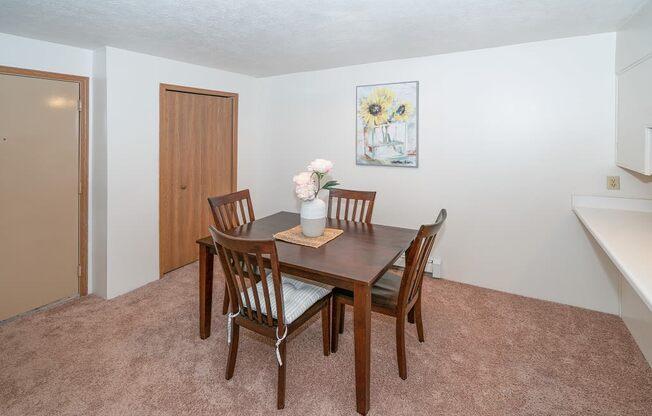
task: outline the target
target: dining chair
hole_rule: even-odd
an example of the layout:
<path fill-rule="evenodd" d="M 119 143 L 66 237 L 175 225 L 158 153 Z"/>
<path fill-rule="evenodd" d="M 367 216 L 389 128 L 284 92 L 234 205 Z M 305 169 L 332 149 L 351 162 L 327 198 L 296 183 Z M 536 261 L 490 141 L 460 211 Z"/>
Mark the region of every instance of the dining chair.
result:
<path fill-rule="evenodd" d="M 376 193 L 375 191 L 363 191 L 334 188 L 329 190 L 328 209 L 328 217 L 343 220 L 356 222 L 371 223 Z M 331 320 L 340 319 L 338 326 L 341 334 L 343 329 L 345 314 L 345 304 L 341 303 L 336 311 L 334 304 L 331 309 L 332 315 Z M 334 289 L 334 293 L 338 293 L 339 289 Z"/>
<path fill-rule="evenodd" d="M 416 324 L 419 342 L 425 342 L 422 318 L 421 301 L 422 285 L 425 268 L 437 234 L 447 217 L 447 210 L 441 209 L 435 223 L 421 226 L 415 238 L 406 252 L 406 264 L 401 276 L 391 272 L 386 273 L 372 286 L 372 311 L 391 316 L 396 318 L 396 348 L 399 374 L 404 381 L 407 377 L 407 371 L 405 345 L 405 321 Z M 338 347 L 338 337 L 342 324 L 340 313 L 343 309 L 342 305 L 353 305 L 353 293 L 339 290 L 333 294 L 333 309 L 334 313 L 331 346 L 332 352 L 336 352 Z"/>
<path fill-rule="evenodd" d="M 328 217 L 342 220 L 358 222 L 371 223 L 372 216 L 376 191 L 363 191 L 349 190 L 334 188 L 329 191 L 328 212 Z"/>
<path fill-rule="evenodd" d="M 239 338 L 239 327 L 243 327 L 274 340 L 276 344 L 276 356 L 278 365 L 277 408 L 282 410 L 285 401 L 286 357 L 287 337 L 318 312 L 321 311 L 323 355 L 328 356 L 330 352 L 330 319 L 329 308 L 331 297 L 331 289 L 294 279 L 281 275 L 275 240 L 255 240 L 230 236 L 219 231 L 215 227 L 209 226 L 210 232 L 224 270 L 231 300 L 227 326 L 227 339 L 229 346 L 226 370 L 226 379 L 230 380 L 234 374 Z M 254 265 L 262 272 L 266 271 L 263 258 L 269 259 L 270 272 L 264 278 L 257 280 L 255 276 Z"/>
<path fill-rule="evenodd" d="M 244 224 L 254 221 L 255 217 L 250 195 L 249 188 L 236 192 L 214 197 L 209 197 L 208 200 L 214 220 L 217 229 L 223 232 L 230 230 Z M 227 287 L 225 281 L 222 313 L 224 316 L 228 311 L 229 299 Z"/>

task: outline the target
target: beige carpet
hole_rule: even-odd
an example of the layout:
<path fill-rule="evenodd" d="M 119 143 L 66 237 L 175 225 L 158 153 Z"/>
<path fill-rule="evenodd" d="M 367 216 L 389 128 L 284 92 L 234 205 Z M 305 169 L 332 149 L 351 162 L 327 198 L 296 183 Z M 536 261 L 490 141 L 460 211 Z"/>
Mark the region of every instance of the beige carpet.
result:
<path fill-rule="evenodd" d="M 414 326 L 409 324 L 407 342 L 408 380 L 398 378 L 394 346 L 393 320 L 373 314 L 371 415 L 652 415 L 652 372 L 619 317 L 516 296 L 447 281 L 424 281 L 424 312 L 426 343 L 419 344 Z M 198 337 L 197 267 L 196 263 L 169 274 L 166 278 L 111 301 L 89 296 L 0 326 L 0 415 L 234 415 L 275 413 L 276 368 L 272 344 L 242 329 L 240 350 L 233 380 L 224 381 L 226 349 L 224 317 L 214 314 L 212 337 L 203 341 Z M 355 415 L 351 313 L 347 314 L 346 330 L 337 353 L 325 358 L 322 354 L 319 321 L 314 321 L 291 339 L 288 350 L 288 384 L 285 415 Z M 215 304 L 219 306 L 223 287 L 217 279 Z"/>

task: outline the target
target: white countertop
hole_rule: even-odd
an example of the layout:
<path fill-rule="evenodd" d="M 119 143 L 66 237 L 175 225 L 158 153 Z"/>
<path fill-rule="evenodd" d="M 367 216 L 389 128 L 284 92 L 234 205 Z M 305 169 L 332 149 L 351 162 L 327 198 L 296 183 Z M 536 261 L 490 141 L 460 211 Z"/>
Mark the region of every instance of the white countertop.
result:
<path fill-rule="evenodd" d="M 652 312 L 652 200 L 603 197 L 579 196 L 573 196 L 573 209 L 577 216 L 599 244 L 648 307 Z"/>

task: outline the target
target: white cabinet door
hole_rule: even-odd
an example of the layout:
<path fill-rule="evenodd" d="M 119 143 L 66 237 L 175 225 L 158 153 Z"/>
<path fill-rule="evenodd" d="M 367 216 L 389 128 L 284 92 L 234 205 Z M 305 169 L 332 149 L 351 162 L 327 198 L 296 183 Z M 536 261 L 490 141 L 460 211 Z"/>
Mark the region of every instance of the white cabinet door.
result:
<path fill-rule="evenodd" d="M 618 77 L 617 160 L 617 165 L 648 175 L 652 175 L 652 57 L 648 59 L 622 73 Z"/>

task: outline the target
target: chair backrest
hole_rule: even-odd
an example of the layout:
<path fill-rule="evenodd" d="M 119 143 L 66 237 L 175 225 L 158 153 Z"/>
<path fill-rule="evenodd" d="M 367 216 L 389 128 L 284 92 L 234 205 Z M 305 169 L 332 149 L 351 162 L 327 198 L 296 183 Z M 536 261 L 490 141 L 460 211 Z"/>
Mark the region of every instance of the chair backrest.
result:
<path fill-rule="evenodd" d="M 429 257 L 437 234 L 447 217 L 447 211 L 442 208 L 434 224 L 421 225 L 416 237 L 411 244 L 406 254 L 406 264 L 401 281 L 398 300 L 399 309 L 402 306 L 409 310 L 416 301 L 420 293 L 425 269 Z"/>
<path fill-rule="evenodd" d="M 255 220 L 254 212 L 249 190 L 243 190 L 220 196 L 207 198 L 209 203 L 217 229 L 221 231 L 227 231 Z M 244 207 L 245 203 L 247 208 Z"/>
<path fill-rule="evenodd" d="M 329 192 L 328 217 L 332 218 L 350 221 L 369 223 L 371 222 L 376 191 L 362 191 L 339 189 L 331 189 Z M 333 217 L 333 210 L 335 212 Z"/>
<path fill-rule="evenodd" d="M 281 334 L 285 330 L 283 296 L 280 271 L 276 247 L 274 240 L 255 240 L 230 236 L 211 226 L 209 228 L 225 274 L 230 301 L 230 308 L 232 313 L 239 312 L 243 316 L 262 325 L 273 327 L 278 326 Z M 259 279 L 262 289 L 262 296 L 258 293 L 257 286 L 256 269 L 264 275 L 266 269 L 263 260 L 264 256 L 270 258 L 273 287 L 270 288 L 265 275 Z M 275 310 L 277 318 L 275 324 L 272 314 Z M 249 293 L 248 288 L 253 288 Z M 260 313 L 265 310 L 265 314 Z"/>

